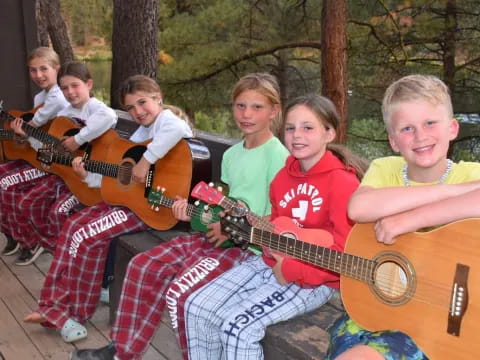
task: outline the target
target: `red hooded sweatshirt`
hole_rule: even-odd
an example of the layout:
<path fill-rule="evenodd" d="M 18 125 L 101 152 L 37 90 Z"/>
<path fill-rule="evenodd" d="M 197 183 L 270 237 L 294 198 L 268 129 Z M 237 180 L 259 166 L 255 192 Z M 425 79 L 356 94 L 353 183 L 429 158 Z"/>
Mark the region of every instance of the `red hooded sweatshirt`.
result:
<path fill-rule="evenodd" d="M 335 156 L 328 150 L 324 155 L 308 172 L 302 173 L 299 161 L 291 156 L 287 159 L 285 167 L 280 170 L 270 185 L 270 200 L 272 205 L 271 220 L 281 216 L 292 218 L 300 227 L 322 229 L 333 235 L 334 244 L 329 248 L 343 252 L 347 236 L 354 223 L 347 217 L 347 204 L 352 194 L 360 184 L 353 169 L 347 167 Z M 288 282 L 294 282 L 303 287 L 316 286 L 324 284 L 334 288 L 339 288 L 339 275 L 294 258 L 286 257 L 283 262 L 281 270 L 284 277 Z M 268 265 L 273 267 L 277 261 L 265 254 L 263 258 Z"/>

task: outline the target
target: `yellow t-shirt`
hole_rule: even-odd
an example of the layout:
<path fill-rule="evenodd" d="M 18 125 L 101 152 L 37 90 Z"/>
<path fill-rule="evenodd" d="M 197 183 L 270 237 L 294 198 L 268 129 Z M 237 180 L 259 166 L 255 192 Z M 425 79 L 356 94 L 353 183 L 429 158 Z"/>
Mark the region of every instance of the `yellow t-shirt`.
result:
<path fill-rule="evenodd" d="M 402 169 L 405 163 L 404 157 L 396 156 L 377 158 L 376 160 L 372 161 L 361 183 L 361 186 L 368 186 L 376 188 L 399 186 L 405 186 L 402 174 Z M 446 184 L 455 184 L 473 181 L 480 180 L 480 163 L 460 161 L 459 163 L 454 163 L 450 172 L 445 181 Z M 411 186 L 420 185 L 426 185 L 435 184 L 438 182 L 430 183 L 418 183 L 411 180 L 410 181 Z"/>

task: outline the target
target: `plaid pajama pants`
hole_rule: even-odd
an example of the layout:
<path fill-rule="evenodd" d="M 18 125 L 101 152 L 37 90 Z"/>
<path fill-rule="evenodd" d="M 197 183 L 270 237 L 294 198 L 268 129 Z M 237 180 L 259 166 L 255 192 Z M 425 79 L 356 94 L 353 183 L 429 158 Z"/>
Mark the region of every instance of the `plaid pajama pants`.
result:
<path fill-rule="evenodd" d="M 19 241 L 23 248 L 31 248 L 38 243 L 45 248 L 52 252 L 55 250 L 57 238 L 63 225 L 67 218 L 73 214 L 76 209 L 75 206 L 79 204 L 78 200 L 70 191 L 62 179 L 55 175 L 49 175 L 42 182 L 25 193 L 18 205 L 18 209 L 15 216 L 16 226 L 13 237 Z"/>
<path fill-rule="evenodd" d="M 250 256 L 250 252 L 246 252 L 238 248 L 219 249 L 214 247 L 206 241 L 203 234 L 195 234 L 190 236 L 178 237 L 134 257 L 130 262 L 127 269 L 115 322 L 111 332 L 111 337 L 115 344 L 118 358 L 123 360 L 140 359 L 147 348 L 160 322 L 163 311 L 166 305 L 172 322 L 172 328 L 177 328 L 184 352 L 186 357 L 186 342 L 183 312 L 183 304 L 188 295 L 232 267 Z"/>
<path fill-rule="evenodd" d="M 189 296 L 185 305 L 185 312 L 189 359 L 194 360 L 213 359 L 263 359 L 263 350 L 259 341 L 264 337 L 266 326 L 284 321 L 317 308 L 329 300 L 335 290 L 326 286 L 320 286 L 313 288 L 302 288 L 293 283 L 283 286 L 277 282 L 271 268 L 266 264 L 261 257 L 253 257 L 240 264 Z"/>
<path fill-rule="evenodd" d="M 113 238 L 123 234 L 147 229 L 146 225 L 132 212 L 124 207 L 114 207 L 103 202 L 94 205 L 78 212 L 66 220 L 59 235 L 53 260 L 40 295 L 38 311 L 49 321 L 46 325 L 62 328 L 65 322 L 70 318 L 82 323 L 89 319 L 93 314 L 98 303 L 106 259 L 110 242 Z"/>
<path fill-rule="evenodd" d="M 16 160 L 0 165 L 0 215 L 1 231 L 9 235 L 13 236 L 12 229 L 16 229 L 16 221 L 15 217 L 18 213 L 18 204 L 27 191 L 43 181 L 48 174 L 33 167 L 23 160 Z"/>

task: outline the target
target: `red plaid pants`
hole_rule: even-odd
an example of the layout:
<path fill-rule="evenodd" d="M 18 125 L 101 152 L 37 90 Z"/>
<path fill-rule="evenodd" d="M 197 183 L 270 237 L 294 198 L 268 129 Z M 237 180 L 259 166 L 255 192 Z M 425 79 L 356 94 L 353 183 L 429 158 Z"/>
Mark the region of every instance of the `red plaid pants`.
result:
<path fill-rule="evenodd" d="M 147 229 L 146 225 L 131 211 L 123 207 L 114 207 L 102 202 L 93 206 L 85 208 L 66 220 L 59 235 L 53 260 L 40 295 L 38 311 L 55 327 L 62 328 L 65 322 L 70 318 L 82 323 L 89 319 L 93 315 L 99 300 L 100 291 L 109 244 L 113 238 L 123 234 Z"/>
<path fill-rule="evenodd" d="M 63 225 L 67 218 L 75 212 L 75 206 L 79 204 L 78 200 L 70 191 L 64 182 L 60 177 L 53 175 L 49 175 L 42 182 L 25 193 L 18 205 L 18 212 L 15 219 L 17 225 L 13 235 L 22 245 L 25 248 L 31 248 L 38 243 L 45 248 L 52 252 L 55 250 L 57 238 Z"/>
<path fill-rule="evenodd" d="M 251 253 L 245 252 L 238 248 L 220 249 L 215 248 L 205 240 L 203 234 L 195 234 L 191 236 L 178 237 L 134 257 L 129 263 L 124 281 L 115 323 L 111 331 L 111 337 L 115 344 L 117 351 L 116 355 L 120 360 L 140 359 L 147 348 L 159 324 L 165 305 L 169 311 L 173 327 L 177 328 L 183 356 L 186 357 L 186 341 L 183 311 L 183 306 L 188 295 L 205 284 L 248 257 Z"/>
<path fill-rule="evenodd" d="M 1 231 L 15 238 L 15 234 L 11 233 L 17 228 L 15 217 L 19 214 L 19 202 L 27 191 L 43 181 L 49 175 L 31 166 L 23 160 L 16 160 L 4 164 L 0 164 L 0 215 Z"/>

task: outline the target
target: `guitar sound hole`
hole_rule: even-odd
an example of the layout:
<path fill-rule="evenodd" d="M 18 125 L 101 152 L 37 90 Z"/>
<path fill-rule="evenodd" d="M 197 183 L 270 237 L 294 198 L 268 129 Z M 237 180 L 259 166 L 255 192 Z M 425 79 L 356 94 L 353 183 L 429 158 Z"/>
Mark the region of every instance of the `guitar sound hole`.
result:
<path fill-rule="evenodd" d="M 387 261 L 382 263 L 376 268 L 374 281 L 376 294 L 386 302 L 393 305 L 403 303 L 409 300 L 409 294 L 412 290 L 408 275 L 403 268 L 396 263 L 391 261 Z"/>
<path fill-rule="evenodd" d="M 132 169 L 134 165 L 135 164 L 133 164 L 129 162 L 126 162 L 120 165 L 117 180 L 123 185 L 128 185 L 131 183 Z"/>

